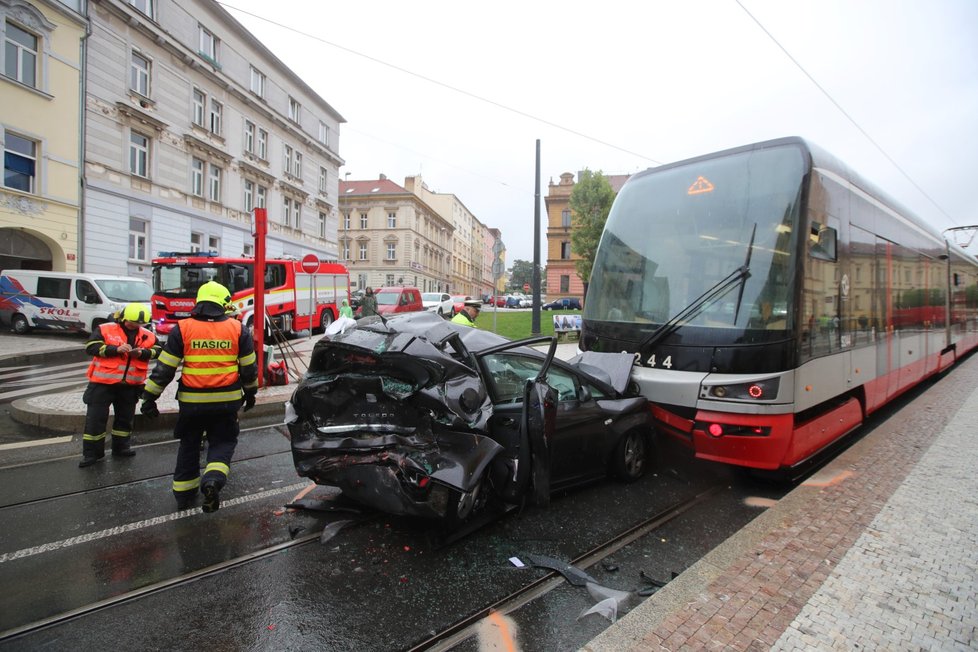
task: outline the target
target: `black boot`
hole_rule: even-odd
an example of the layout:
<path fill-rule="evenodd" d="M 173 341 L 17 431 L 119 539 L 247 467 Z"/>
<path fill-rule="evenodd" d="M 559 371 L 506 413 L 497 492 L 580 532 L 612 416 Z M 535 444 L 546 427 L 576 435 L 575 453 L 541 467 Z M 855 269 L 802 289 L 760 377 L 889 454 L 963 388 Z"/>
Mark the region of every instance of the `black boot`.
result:
<path fill-rule="evenodd" d="M 201 489 L 204 498 L 202 506 L 203 512 L 210 513 L 218 510 L 220 506 L 220 487 L 216 481 L 212 480 L 203 482 Z"/>
<path fill-rule="evenodd" d="M 84 468 L 94 464 L 105 455 L 104 448 L 104 436 L 98 439 L 90 439 L 86 434 L 83 439 L 83 458 L 79 463 L 79 468 Z"/>
<path fill-rule="evenodd" d="M 195 506 L 197 495 L 198 495 L 196 490 L 192 491 L 180 492 L 174 492 L 177 504 L 178 511 L 188 510 Z"/>
<path fill-rule="evenodd" d="M 118 436 L 113 436 L 112 441 L 112 452 L 113 456 L 124 457 L 131 457 L 136 455 L 136 453 L 131 447 L 131 442 L 129 436 L 122 437 Z"/>

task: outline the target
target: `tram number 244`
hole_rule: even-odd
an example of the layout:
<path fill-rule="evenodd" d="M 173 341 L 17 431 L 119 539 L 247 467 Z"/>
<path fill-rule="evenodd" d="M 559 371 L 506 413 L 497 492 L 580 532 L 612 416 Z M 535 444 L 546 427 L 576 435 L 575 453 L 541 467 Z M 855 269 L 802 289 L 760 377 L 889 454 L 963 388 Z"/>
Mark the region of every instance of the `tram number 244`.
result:
<path fill-rule="evenodd" d="M 673 365 L 672 362 L 671 355 L 665 357 L 659 362 L 658 362 L 655 354 L 650 355 L 648 359 L 643 362 L 639 351 L 634 354 L 634 365 L 640 366 L 653 367 L 651 368 L 659 367 L 671 369 Z"/>

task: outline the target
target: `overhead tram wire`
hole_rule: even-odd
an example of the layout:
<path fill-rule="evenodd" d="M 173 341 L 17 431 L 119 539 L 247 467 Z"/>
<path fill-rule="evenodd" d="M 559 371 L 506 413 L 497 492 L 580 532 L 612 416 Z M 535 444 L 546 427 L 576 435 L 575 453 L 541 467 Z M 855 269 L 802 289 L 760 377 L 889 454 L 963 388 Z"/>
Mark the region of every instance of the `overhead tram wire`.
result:
<path fill-rule="evenodd" d="M 887 153 L 870 135 L 841 105 L 800 63 L 744 5 L 741 0 L 734 0 L 741 8 L 786 56 L 842 114 L 926 199 L 943 215 L 955 225 L 959 225 L 958 221 L 953 218 L 898 164 L 896 160 Z"/>
<path fill-rule="evenodd" d="M 319 42 L 419 79 L 501 109 L 615 150 L 650 162 L 656 165 L 662 165 L 662 162 L 650 157 L 624 148 L 581 132 L 512 107 L 410 70 L 330 41 L 242 9 L 218 0 L 218 4 L 226 9 L 230 9 L 296 34 Z"/>

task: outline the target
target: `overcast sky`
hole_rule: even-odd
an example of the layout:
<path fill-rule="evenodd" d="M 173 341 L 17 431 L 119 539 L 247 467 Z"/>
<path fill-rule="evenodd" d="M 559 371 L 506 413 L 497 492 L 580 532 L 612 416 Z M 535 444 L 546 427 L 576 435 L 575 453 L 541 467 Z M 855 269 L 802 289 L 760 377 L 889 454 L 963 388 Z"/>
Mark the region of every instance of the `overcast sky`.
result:
<path fill-rule="evenodd" d="M 978 0 L 648 0 L 467 2 L 459 0 L 341 2 L 330 0 L 230 0 L 221 4 L 345 118 L 340 134 L 341 178 L 374 180 L 382 173 L 402 186 L 405 176 L 420 174 L 432 191 L 454 193 L 482 223 L 502 230 L 509 265 L 514 259 L 532 260 L 536 139 L 541 140 L 541 222 L 545 233 L 544 198 L 550 181 L 585 168 L 622 175 L 726 148 L 784 136 L 799 135 L 826 149 L 938 229 L 978 223 Z M 545 234 L 541 234 L 541 263 L 546 265 Z"/>

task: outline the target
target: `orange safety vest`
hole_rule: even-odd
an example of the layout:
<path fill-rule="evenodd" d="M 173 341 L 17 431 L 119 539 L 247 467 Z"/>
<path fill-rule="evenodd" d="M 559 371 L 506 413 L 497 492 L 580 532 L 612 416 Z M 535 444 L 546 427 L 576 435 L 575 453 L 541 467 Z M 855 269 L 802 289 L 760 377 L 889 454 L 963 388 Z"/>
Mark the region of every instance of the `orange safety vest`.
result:
<path fill-rule="evenodd" d="M 238 363 L 239 343 L 242 325 L 235 318 L 216 322 L 208 322 L 190 318 L 179 321 L 179 326 L 184 345 L 183 366 L 181 381 L 182 387 L 194 389 L 215 389 L 237 385 L 239 380 Z"/>
<path fill-rule="evenodd" d="M 87 376 L 91 382 L 105 384 L 123 384 L 140 385 L 145 384 L 148 373 L 149 361 L 139 359 L 134 356 L 122 355 L 109 357 L 95 356 L 89 366 Z M 117 323 L 106 323 L 99 327 L 105 345 L 119 346 L 128 342 L 124 327 Z M 155 334 L 140 326 L 132 348 L 151 348 L 155 342 Z"/>

